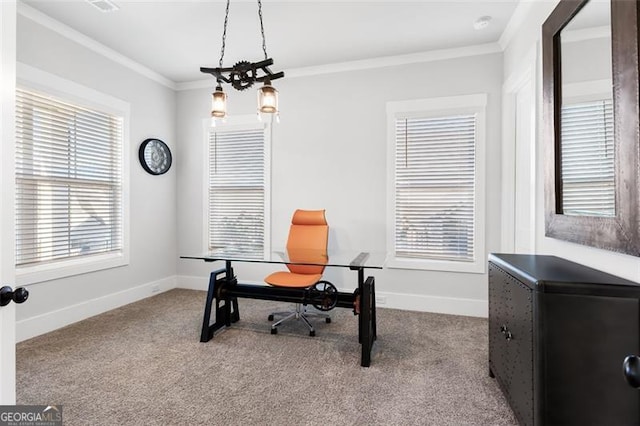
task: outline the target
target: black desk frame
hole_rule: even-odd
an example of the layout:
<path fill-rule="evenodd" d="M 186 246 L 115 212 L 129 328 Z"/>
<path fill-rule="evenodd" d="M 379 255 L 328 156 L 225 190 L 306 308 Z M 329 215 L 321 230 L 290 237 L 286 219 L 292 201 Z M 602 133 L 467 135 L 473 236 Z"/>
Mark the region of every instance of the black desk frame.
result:
<path fill-rule="evenodd" d="M 322 296 L 314 295 L 307 289 L 275 287 L 238 283 L 230 260 L 210 258 L 205 261 L 210 262 L 218 260 L 225 260 L 225 268 L 211 271 L 205 307 L 200 342 L 207 342 L 214 337 L 215 332 L 225 327 L 229 327 L 240 319 L 238 304 L 237 298 L 246 298 L 306 304 L 322 303 Z M 360 253 L 348 267 L 358 272 L 358 287 L 353 293 L 337 292 L 337 307 L 353 309 L 354 315 L 359 315 L 359 342 L 361 346 L 361 366 L 366 367 L 370 366 L 373 343 L 377 340 L 376 323 L 375 290 L 375 279 L 371 276 L 364 278 L 364 261 L 368 257 L 368 253 Z M 214 309 L 215 321 L 211 324 L 212 309 Z"/>

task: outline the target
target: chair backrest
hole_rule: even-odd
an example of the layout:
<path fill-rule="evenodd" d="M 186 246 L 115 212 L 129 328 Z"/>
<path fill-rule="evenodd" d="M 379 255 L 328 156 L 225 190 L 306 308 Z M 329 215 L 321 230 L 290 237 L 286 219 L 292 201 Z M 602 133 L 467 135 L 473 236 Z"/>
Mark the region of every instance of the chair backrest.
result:
<path fill-rule="evenodd" d="M 298 210 L 294 212 L 287 243 L 287 249 L 290 260 L 294 262 L 309 262 L 320 263 L 327 260 L 328 231 L 329 229 L 325 215 L 325 210 Z M 315 274 L 322 273 L 325 267 L 322 265 L 286 265 L 291 272 L 301 274 Z"/>

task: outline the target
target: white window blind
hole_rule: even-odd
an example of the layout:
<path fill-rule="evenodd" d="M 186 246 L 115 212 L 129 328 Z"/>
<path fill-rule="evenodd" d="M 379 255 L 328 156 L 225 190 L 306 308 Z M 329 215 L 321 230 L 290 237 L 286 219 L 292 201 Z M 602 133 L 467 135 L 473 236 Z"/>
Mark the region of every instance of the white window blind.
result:
<path fill-rule="evenodd" d="M 97 254 L 122 251 L 123 246 L 122 172 L 123 117 L 74 105 L 53 97 L 18 88 L 16 103 L 16 265 L 25 266 Z"/>
<path fill-rule="evenodd" d="M 561 117 L 562 199 L 563 211 L 564 215 L 615 216 L 615 195 L 613 109 L 611 100 L 599 100 L 562 106 Z"/>
<path fill-rule="evenodd" d="M 420 118 L 397 118 L 395 130 L 395 253 L 397 257 L 468 262 L 474 262 L 475 190 L 475 168 L 476 114 Z"/>
<path fill-rule="evenodd" d="M 233 247 L 248 255 L 262 256 L 264 246 L 265 212 L 265 140 L 263 127 L 243 130 L 212 130 L 209 134 L 209 229 L 208 242 L 209 248 L 220 247 Z"/>

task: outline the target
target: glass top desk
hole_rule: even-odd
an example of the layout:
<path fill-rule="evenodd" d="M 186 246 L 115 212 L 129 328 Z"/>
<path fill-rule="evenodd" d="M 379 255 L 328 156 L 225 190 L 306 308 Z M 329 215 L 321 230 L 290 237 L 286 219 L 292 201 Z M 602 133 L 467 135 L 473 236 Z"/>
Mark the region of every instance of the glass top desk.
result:
<path fill-rule="evenodd" d="M 240 319 L 237 298 L 247 298 L 309 304 L 321 310 L 329 310 L 337 307 L 352 309 L 354 314 L 359 316 L 359 326 L 358 335 L 361 346 L 361 365 L 367 368 L 370 364 L 372 346 L 376 339 L 375 278 L 371 275 L 365 279 L 364 269 L 383 269 L 386 259 L 386 252 L 330 251 L 326 253 L 314 250 L 302 250 L 288 251 L 284 249 L 272 251 L 268 253 L 247 251 L 240 248 L 220 247 L 201 254 L 182 256 L 180 258 L 199 260 L 207 262 L 224 261 L 226 266 L 211 272 L 207 294 L 200 342 L 206 342 L 212 339 L 216 331 L 224 327 L 229 327 Z M 317 289 L 277 287 L 239 283 L 232 267 L 233 262 L 309 265 L 322 265 L 328 267 L 348 268 L 357 272 L 358 287 L 353 293 L 339 292 L 334 286 Z M 212 312 L 216 316 L 211 324 Z"/>

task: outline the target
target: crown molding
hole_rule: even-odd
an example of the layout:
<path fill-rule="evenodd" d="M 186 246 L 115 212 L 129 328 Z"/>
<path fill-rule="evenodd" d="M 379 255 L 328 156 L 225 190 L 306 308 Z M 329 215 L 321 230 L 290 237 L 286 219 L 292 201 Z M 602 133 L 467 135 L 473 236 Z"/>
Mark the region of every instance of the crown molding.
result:
<path fill-rule="evenodd" d="M 320 75 L 380 68 L 421 63 L 496 53 L 502 53 L 499 43 L 487 43 L 478 45 L 456 48 L 435 50 L 411 54 L 390 56 L 322 65 L 309 67 L 293 68 L 284 71 L 287 79 Z M 214 82 L 210 79 L 178 83 L 176 85 L 176 90 L 180 91 L 204 88 L 210 88 L 214 86 Z"/>
<path fill-rule="evenodd" d="M 176 90 L 176 83 L 151 69 L 133 60 L 85 35 L 74 29 L 54 19 L 32 7 L 19 1 L 17 3 L 17 12 L 21 15 L 75 42 L 109 59 L 173 90 Z"/>
<path fill-rule="evenodd" d="M 306 67 L 294 68 L 286 70 L 287 79 L 294 78 L 389 67 L 437 61 L 496 53 L 501 53 L 524 20 L 532 5 L 537 0 L 521 0 L 497 43 L 489 43 L 455 48 L 434 50 L 410 54 L 389 56 Z M 184 82 L 175 82 L 151 69 L 62 23 L 26 4 L 18 1 L 17 13 L 81 45 L 107 58 L 173 90 L 181 91 L 204 88 L 209 88 L 213 86 L 212 79 L 207 79 Z"/>
<path fill-rule="evenodd" d="M 522 26 L 526 20 L 534 4 L 538 0 L 519 0 L 515 10 L 500 37 L 498 43 L 502 51 L 505 50 L 517 32 Z"/>

